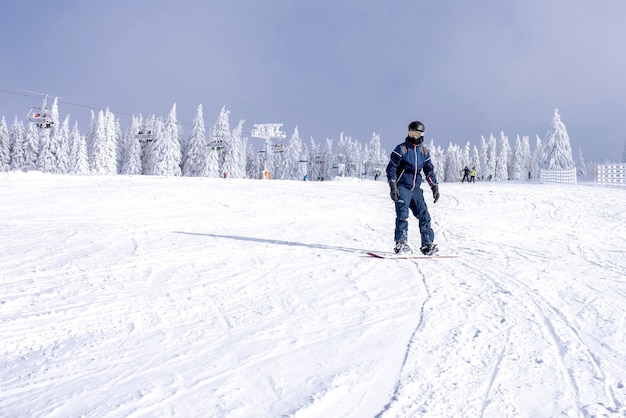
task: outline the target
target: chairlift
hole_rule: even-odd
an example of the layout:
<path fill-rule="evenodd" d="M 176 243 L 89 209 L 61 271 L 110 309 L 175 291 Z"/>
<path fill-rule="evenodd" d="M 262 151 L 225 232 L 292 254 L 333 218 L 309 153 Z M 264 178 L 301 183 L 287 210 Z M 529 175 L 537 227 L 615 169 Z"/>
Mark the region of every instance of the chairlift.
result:
<path fill-rule="evenodd" d="M 147 130 L 141 129 L 137 132 L 136 137 L 139 141 L 140 142 L 152 142 L 154 138 L 151 130 Z"/>
<path fill-rule="evenodd" d="M 219 139 L 209 143 L 208 145 L 212 150 L 216 150 L 221 151 L 223 148 L 224 150 L 225 145 L 224 141 L 220 139 Z"/>
<path fill-rule="evenodd" d="M 40 107 L 35 107 L 31 108 L 28 114 L 27 118 L 30 123 L 40 128 L 51 128 L 54 123 L 54 121 L 51 116 L 50 111 L 46 106 L 47 104 L 47 94 L 45 94 L 43 100 L 43 105 Z"/>

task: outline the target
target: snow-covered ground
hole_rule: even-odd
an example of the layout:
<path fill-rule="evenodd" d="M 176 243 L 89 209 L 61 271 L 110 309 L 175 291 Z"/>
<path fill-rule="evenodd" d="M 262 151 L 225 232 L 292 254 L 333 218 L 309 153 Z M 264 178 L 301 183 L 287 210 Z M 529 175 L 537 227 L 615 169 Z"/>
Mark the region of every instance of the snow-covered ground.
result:
<path fill-rule="evenodd" d="M 0 417 L 226 416 L 231 417 L 549 417 L 626 416 L 626 190 L 585 185 L 550 185 L 509 182 L 441 185 L 441 201 L 429 205 L 441 254 L 459 254 L 460 258 L 432 260 L 379 260 L 364 255 L 367 250 L 391 250 L 395 214 L 385 181 L 353 180 L 314 182 L 186 178 L 45 175 L 40 173 L 2 173 L 0 183 Z M 410 242 L 417 247 L 417 222 L 410 221 Z"/>

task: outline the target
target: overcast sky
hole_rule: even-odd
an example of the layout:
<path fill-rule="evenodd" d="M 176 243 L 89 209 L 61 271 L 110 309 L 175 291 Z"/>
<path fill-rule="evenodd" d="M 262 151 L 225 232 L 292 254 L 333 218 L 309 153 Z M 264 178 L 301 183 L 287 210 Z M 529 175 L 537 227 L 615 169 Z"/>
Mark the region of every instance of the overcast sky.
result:
<path fill-rule="evenodd" d="M 420 120 L 425 124 L 427 136 L 445 149 L 449 143 L 480 145 L 480 135 L 506 133 L 513 147 L 516 135 L 529 135 L 534 148 L 535 135 L 545 138 L 556 107 L 568 130 L 575 158 L 581 148 L 586 161 L 620 160 L 626 138 L 626 2 L 622 0 L 525 0 L 521 1 L 413 0 L 123 0 L 97 1 L 75 0 L 44 1 L 3 0 L 0 16 L 0 112 L 10 125 L 16 115 L 25 121 L 29 108 L 40 104 L 40 98 L 6 92 L 31 92 L 59 97 L 61 118 L 68 114 L 86 131 L 91 108 L 110 108 L 121 117 L 123 130 L 131 125 L 123 114 L 153 114 L 166 117 L 174 102 L 188 134 L 198 105 L 203 104 L 206 125 L 212 127 L 223 105 L 231 112 L 231 129 L 243 118 L 248 133 L 254 123 L 282 123 L 289 137 L 297 125 L 302 139 L 314 138 L 318 142 L 344 134 L 365 143 L 376 131 L 387 151 L 404 139 L 409 121 Z"/>

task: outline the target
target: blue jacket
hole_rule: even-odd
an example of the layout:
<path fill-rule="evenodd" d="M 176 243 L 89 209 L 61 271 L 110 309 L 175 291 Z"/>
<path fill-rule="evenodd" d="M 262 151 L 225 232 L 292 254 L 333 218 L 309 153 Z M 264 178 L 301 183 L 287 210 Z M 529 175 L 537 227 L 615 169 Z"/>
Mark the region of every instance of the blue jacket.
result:
<path fill-rule="evenodd" d="M 388 181 L 396 180 L 399 186 L 403 186 L 412 190 L 420 185 L 422 181 L 421 171 L 423 171 L 427 182 L 431 186 L 437 183 L 433 165 L 431 159 L 429 150 L 423 144 L 419 145 L 415 145 L 406 140 L 403 143 L 398 145 L 391 154 L 386 170 Z"/>

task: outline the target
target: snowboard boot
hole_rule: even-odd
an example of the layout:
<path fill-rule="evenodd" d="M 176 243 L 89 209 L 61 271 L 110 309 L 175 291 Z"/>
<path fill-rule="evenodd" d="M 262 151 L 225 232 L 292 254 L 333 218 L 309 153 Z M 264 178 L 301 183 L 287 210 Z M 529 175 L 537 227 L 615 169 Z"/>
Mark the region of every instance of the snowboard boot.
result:
<path fill-rule="evenodd" d="M 394 248 L 394 252 L 397 254 L 412 254 L 412 250 L 409 245 L 405 242 L 397 242 Z"/>
<path fill-rule="evenodd" d="M 433 255 L 438 252 L 438 249 L 436 245 L 437 244 L 429 243 L 422 246 L 421 251 L 424 255 Z"/>

